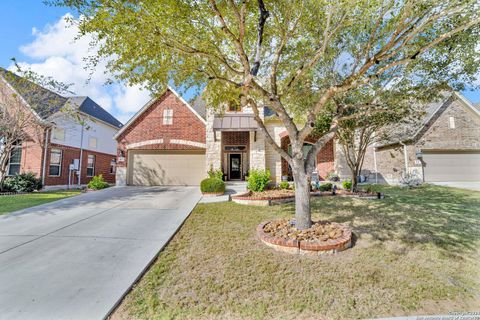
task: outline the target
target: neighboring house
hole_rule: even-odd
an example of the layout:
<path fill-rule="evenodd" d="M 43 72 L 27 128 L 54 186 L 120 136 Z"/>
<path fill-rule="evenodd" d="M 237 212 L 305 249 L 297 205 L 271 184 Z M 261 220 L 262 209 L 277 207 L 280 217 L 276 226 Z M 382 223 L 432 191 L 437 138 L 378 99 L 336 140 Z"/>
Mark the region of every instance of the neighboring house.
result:
<path fill-rule="evenodd" d="M 459 93 L 451 93 L 442 101 L 429 104 L 424 107 L 425 113 L 421 121 L 399 127 L 388 141 L 384 141 L 369 148 L 366 154 L 362 172 L 372 182 L 395 184 L 401 182 L 406 172 L 426 182 L 473 181 L 480 182 L 480 110 L 474 106 Z M 350 173 L 343 156 L 342 151 L 338 147 L 337 152 L 338 156 L 335 168 L 342 178 L 348 178 Z"/>
<path fill-rule="evenodd" d="M 280 156 L 265 140 L 264 133 L 259 129 L 251 109 L 240 110 L 238 106 L 231 106 L 222 114 L 215 114 L 211 109 L 207 110 L 202 100 L 198 98 L 192 106 L 180 97 L 172 88 L 168 88 L 164 94 L 146 104 L 115 136 L 118 142 L 117 185 L 198 185 L 210 169 L 223 170 L 227 180 L 244 180 L 250 169 L 270 169 L 273 182 L 279 182 L 283 176 L 289 176 L 289 169 L 287 164 Z M 262 111 L 262 116 L 265 120 L 267 129 L 277 142 L 288 152 L 289 146 L 288 134 L 280 121 L 270 109 L 266 108 Z M 334 142 L 330 141 L 317 155 L 317 169 L 320 177 L 325 178 L 328 172 L 334 170 Z M 305 143 L 305 151 L 311 144 Z"/>
<path fill-rule="evenodd" d="M 122 126 L 119 121 L 88 97 L 64 97 L 15 75 L 7 70 L 0 68 L 0 86 L 3 86 L 3 95 L 0 99 L 6 106 L 13 101 L 11 97 L 15 96 L 19 97 L 27 112 L 31 112 L 38 120 L 25 130 L 29 131 L 28 139 L 21 141 L 11 154 L 6 174 L 10 176 L 25 172 L 33 172 L 42 179 L 43 184 L 47 187 L 55 186 L 64 188 L 68 185 L 86 185 L 94 175 L 102 174 L 106 181 L 110 183 L 115 183 L 116 158 L 116 141 L 112 138 Z M 75 170 L 71 170 L 70 164 L 74 164 Z"/>
<path fill-rule="evenodd" d="M 115 135 L 118 145 L 117 185 L 198 185 L 210 169 L 221 169 L 227 180 L 244 180 L 250 169 L 269 169 L 273 183 L 279 183 L 282 178 L 292 179 L 290 169 L 286 161 L 266 142 L 264 133 L 258 127 L 251 109 L 231 106 L 222 114 L 215 114 L 199 97 L 191 105 L 181 98 L 172 88 L 168 88 L 161 96 L 150 101 Z M 445 101 L 425 106 L 426 115 L 421 127 L 400 126 L 398 135 L 393 140 L 369 149 L 365 161 L 363 173 L 368 175 L 371 181 L 398 183 L 405 172 L 413 172 L 425 177 L 426 181 L 480 180 L 480 112 L 460 95 L 455 93 Z M 340 147 L 333 138 L 320 150 L 316 160 L 316 172 L 322 181 L 330 171 L 337 171 L 343 179 L 348 179 L 350 174 Z M 289 148 L 288 133 L 273 111 L 265 107 L 261 112 L 267 130 L 279 145 L 288 152 Z M 314 139 L 307 139 L 304 148 L 307 152 Z"/>

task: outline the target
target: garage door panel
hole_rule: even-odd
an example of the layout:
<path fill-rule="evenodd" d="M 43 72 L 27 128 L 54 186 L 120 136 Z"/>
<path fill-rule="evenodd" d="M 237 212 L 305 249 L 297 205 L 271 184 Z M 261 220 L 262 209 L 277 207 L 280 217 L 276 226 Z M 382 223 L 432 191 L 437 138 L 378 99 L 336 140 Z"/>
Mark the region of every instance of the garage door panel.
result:
<path fill-rule="evenodd" d="M 149 186 L 160 185 L 199 185 L 201 180 L 205 178 L 205 154 L 183 154 L 147 153 L 134 153 L 131 158 L 129 168 L 129 182 L 133 185 L 145 185 Z"/>
<path fill-rule="evenodd" d="M 424 165 L 425 181 L 430 182 L 468 181 L 480 181 L 480 153 L 424 153 L 423 156 Z"/>

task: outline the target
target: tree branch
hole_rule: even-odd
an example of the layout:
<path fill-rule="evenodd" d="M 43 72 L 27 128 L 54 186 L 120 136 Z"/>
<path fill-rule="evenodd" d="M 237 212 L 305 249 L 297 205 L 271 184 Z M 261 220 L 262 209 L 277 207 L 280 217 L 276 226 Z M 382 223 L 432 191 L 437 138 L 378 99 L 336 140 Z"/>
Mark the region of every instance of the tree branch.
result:
<path fill-rule="evenodd" d="M 258 73 L 260 67 L 261 53 L 262 44 L 263 40 L 264 26 L 268 17 L 269 17 L 270 13 L 266 9 L 263 0 L 257 0 L 260 14 L 257 28 L 258 32 L 257 39 L 255 59 L 251 71 L 251 75 L 256 76 Z"/>

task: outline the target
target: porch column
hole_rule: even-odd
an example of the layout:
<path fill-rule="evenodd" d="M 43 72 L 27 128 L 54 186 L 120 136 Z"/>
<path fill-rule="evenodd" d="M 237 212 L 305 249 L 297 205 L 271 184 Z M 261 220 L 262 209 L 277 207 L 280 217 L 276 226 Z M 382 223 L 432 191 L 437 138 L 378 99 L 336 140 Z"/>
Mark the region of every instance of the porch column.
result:
<path fill-rule="evenodd" d="M 259 130 L 255 134 L 254 130 L 250 132 L 250 152 L 249 163 L 250 169 L 255 169 L 264 170 L 266 169 L 265 156 L 265 136 L 263 132 Z"/>
<path fill-rule="evenodd" d="M 208 172 L 212 167 L 214 171 L 215 170 L 221 169 L 221 132 L 216 133 L 217 135 L 217 139 L 215 139 L 215 132 L 213 127 L 214 117 L 214 112 L 211 108 L 207 108 L 206 123 L 206 172 Z"/>

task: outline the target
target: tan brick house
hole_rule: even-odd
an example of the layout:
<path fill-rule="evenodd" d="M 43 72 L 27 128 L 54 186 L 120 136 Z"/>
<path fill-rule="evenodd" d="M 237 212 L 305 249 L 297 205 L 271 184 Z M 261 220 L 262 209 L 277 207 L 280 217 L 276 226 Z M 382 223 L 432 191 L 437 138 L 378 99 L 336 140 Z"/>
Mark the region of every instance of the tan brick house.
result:
<path fill-rule="evenodd" d="M 199 98 L 190 105 L 169 87 L 162 95 L 146 104 L 115 136 L 118 143 L 117 185 L 198 185 L 210 168 L 222 170 L 227 180 L 244 180 L 250 169 L 269 169 L 273 183 L 292 178 L 288 164 L 265 140 L 265 136 L 256 123 L 251 109 L 230 108 L 218 115 Z M 400 127 L 397 139 L 370 148 L 366 156 L 363 174 L 368 175 L 371 181 L 398 183 L 405 172 L 414 172 L 429 181 L 460 179 L 479 179 L 480 147 L 480 112 L 460 95 L 455 92 L 444 101 L 425 106 L 426 114 L 419 128 Z M 337 171 L 343 179 L 349 179 L 349 174 L 342 151 L 333 138 L 317 155 L 316 172 L 321 180 L 325 179 L 330 171 Z M 265 108 L 260 112 L 269 133 L 284 150 L 289 151 L 288 135 L 281 122 L 270 109 Z M 304 147 L 306 152 L 313 140 L 308 139 Z M 451 168 L 445 171 L 445 165 Z"/>
<path fill-rule="evenodd" d="M 424 106 L 425 114 L 422 119 L 409 125 L 401 125 L 390 140 L 378 143 L 367 150 L 363 167 L 362 174 L 368 177 L 370 182 L 395 184 L 401 182 L 403 176 L 407 172 L 426 182 L 476 181 L 480 183 L 480 111 L 459 93 L 450 93 L 441 101 Z M 338 148 L 335 168 L 342 178 L 349 178 L 349 172 L 340 148 Z"/>
<path fill-rule="evenodd" d="M 12 109 L 13 103 L 20 103 L 27 114 L 31 114 L 33 119 L 25 129 L 28 133 L 28 138 L 18 142 L 17 146 L 10 154 L 6 172 L 6 176 L 12 176 L 18 173 L 33 172 L 42 180 L 44 186 L 62 188 L 87 184 L 94 175 L 102 174 L 106 181 L 115 184 L 116 156 L 117 143 L 112 137 L 123 125 L 109 113 L 88 97 L 65 97 L 35 84 L 0 67 L 0 106 L 5 107 L 7 111 Z M 68 108 L 70 112 L 64 112 L 63 108 Z M 72 171 L 71 164 L 75 164 Z"/>

